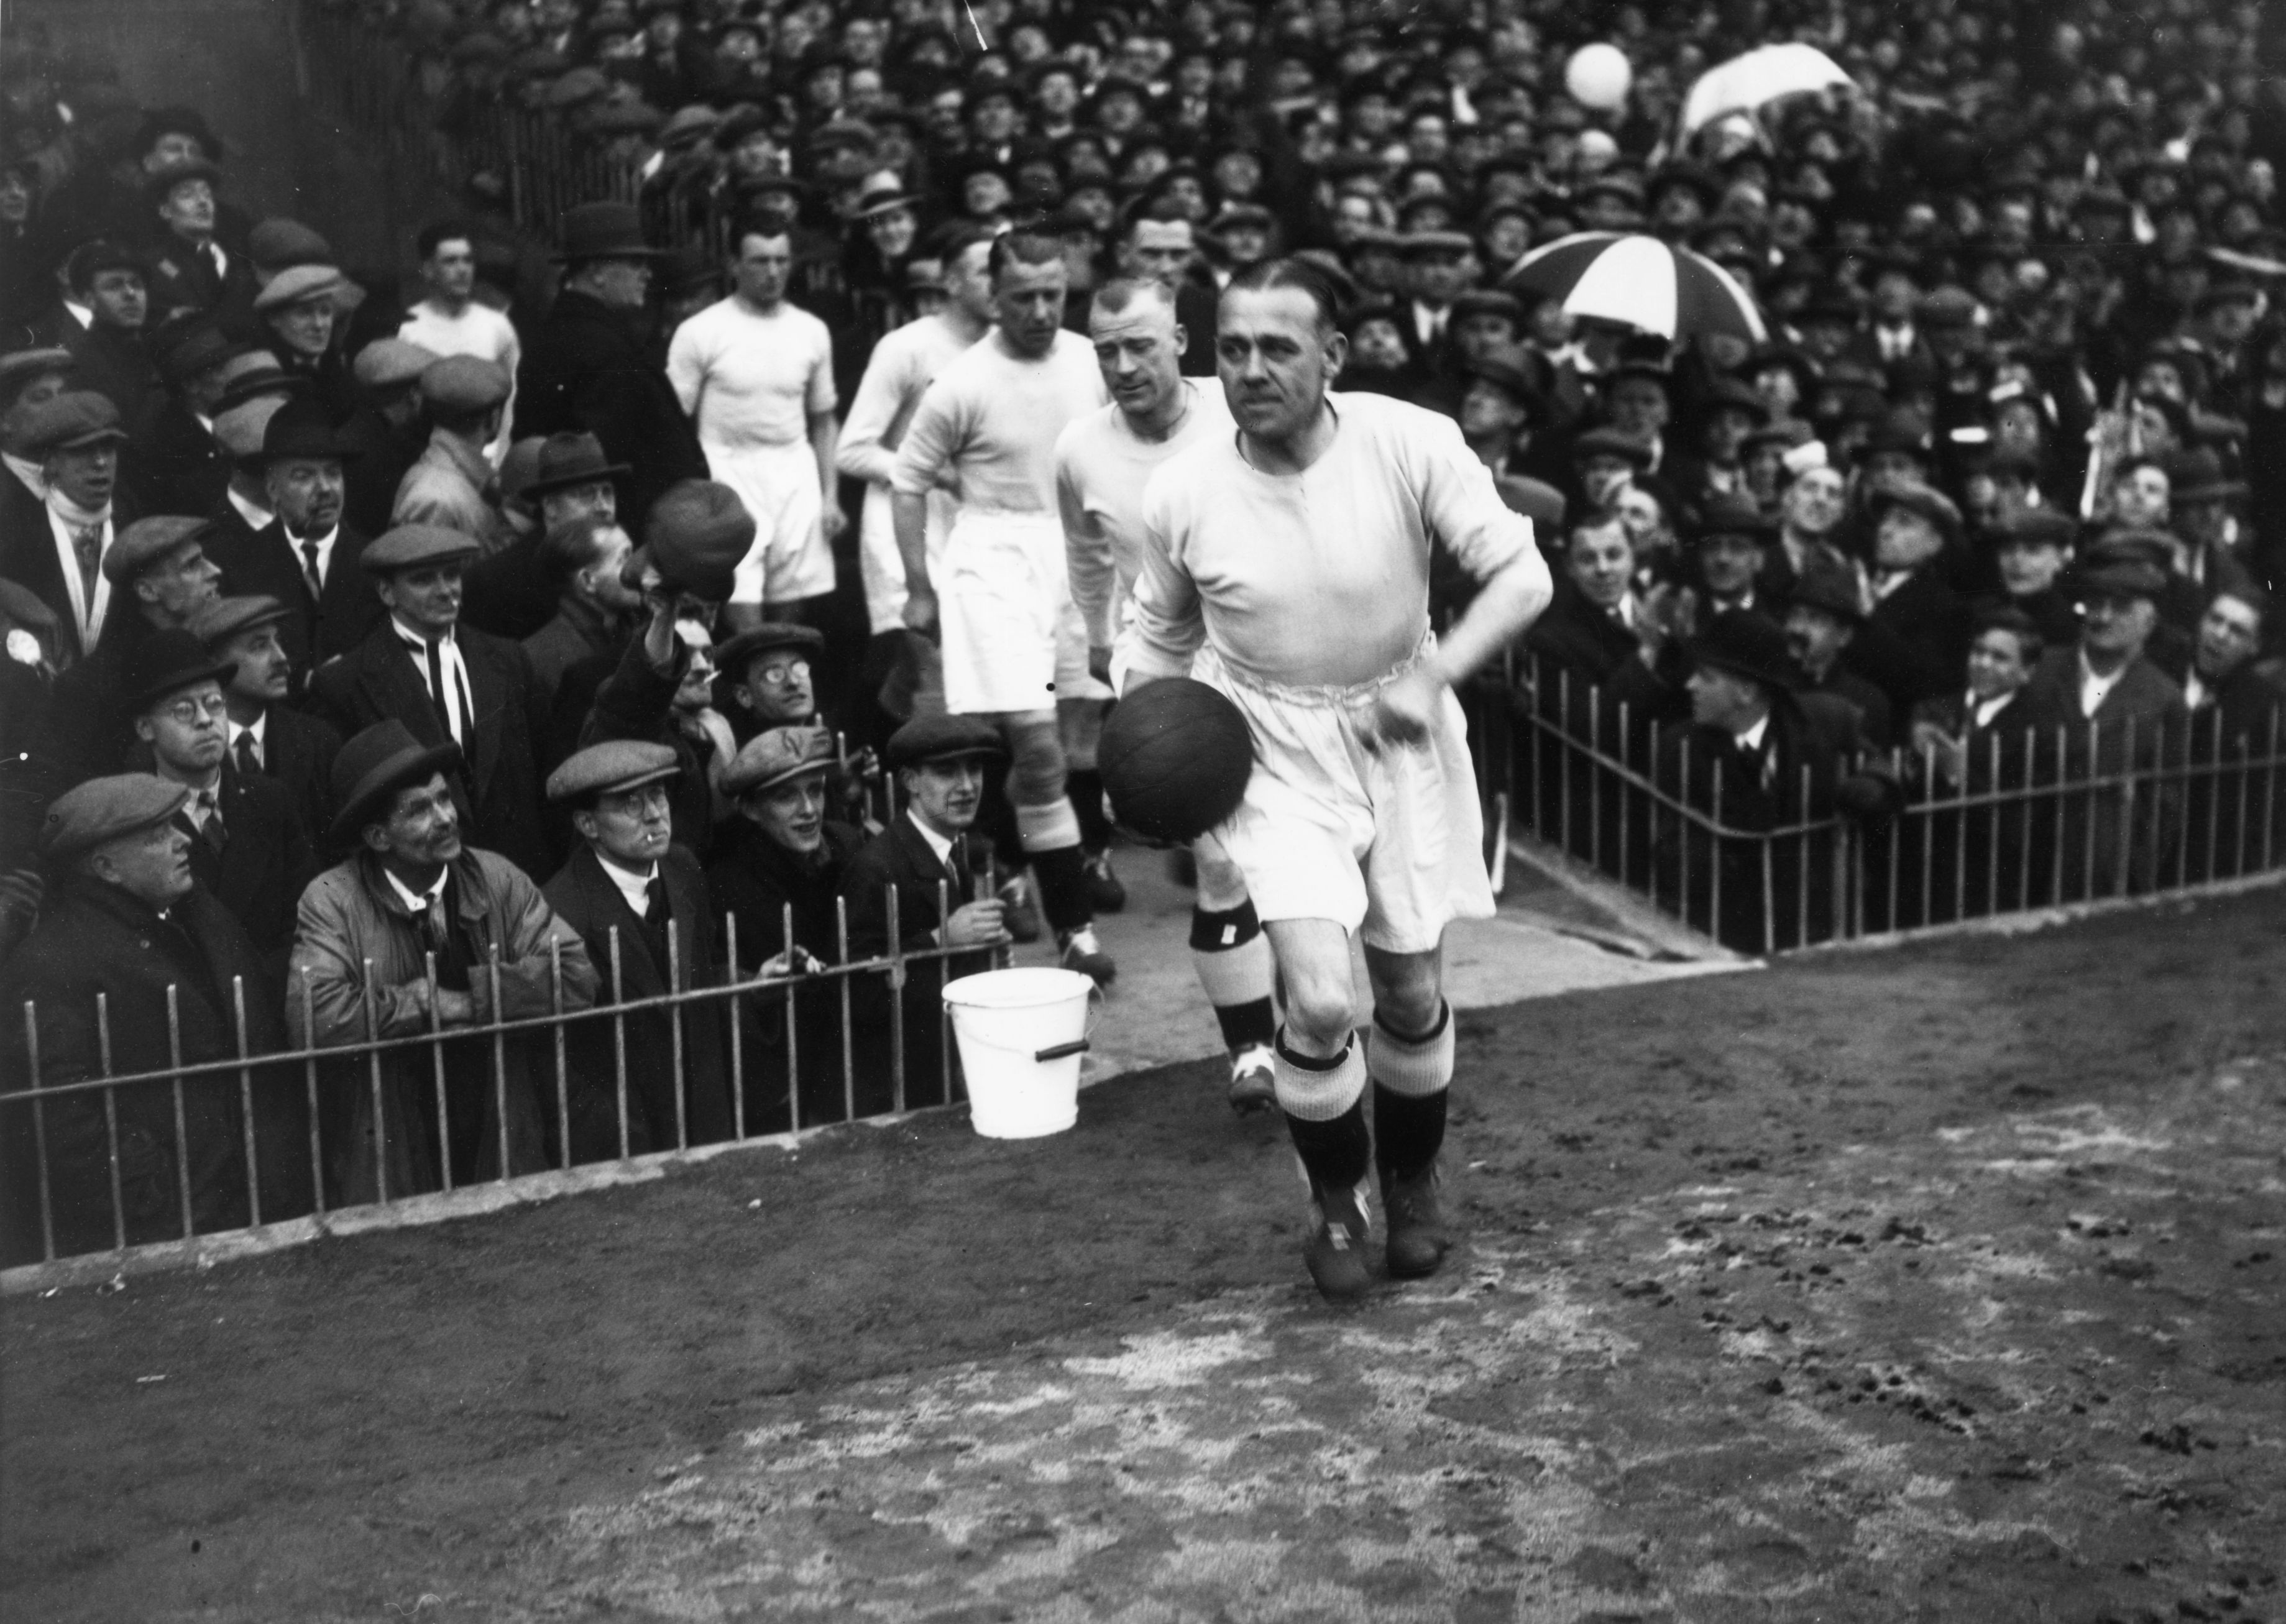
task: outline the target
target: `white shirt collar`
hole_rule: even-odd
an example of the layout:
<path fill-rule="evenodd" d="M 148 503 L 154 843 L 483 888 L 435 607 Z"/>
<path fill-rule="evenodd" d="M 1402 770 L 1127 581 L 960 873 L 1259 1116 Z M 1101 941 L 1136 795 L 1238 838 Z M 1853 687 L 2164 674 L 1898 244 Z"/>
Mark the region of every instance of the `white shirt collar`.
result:
<path fill-rule="evenodd" d="M 941 863 L 949 865 L 952 842 L 951 839 L 942 835 L 919 816 L 918 813 L 909 807 L 908 817 Z"/>
<path fill-rule="evenodd" d="M 229 502 L 250 528 L 257 531 L 265 527 L 276 517 L 274 512 L 267 508 L 247 500 L 233 486 L 226 489 L 226 495 Z"/>
<path fill-rule="evenodd" d="M 2082 718 L 2093 719 L 2096 712 L 2127 669 L 2125 665 L 2109 675 L 2100 675 L 2092 669 L 2083 650 L 2078 653 L 2079 696 Z"/>
<path fill-rule="evenodd" d="M 2206 682 L 2194 665 L 2187 673 L 2183 685 L 2184 700 L 2187 710 L 2196 710 L 2216 692 Z"/>
<path fill-rule="evenodd" d="M 640 918 L 648 918 L 648 886 L 659 873 L 655 862 L 642 874 L 631 872 L 597 849 L 595 855 L 603 870 L 619 891 L 631 911 Z"/>
<path fill-rule="evenodd" d="M 382 871 L 388 882 L 410 912 L 422 914 L 432 902 L 440 903 L 450 875 L 449 864 L 425 891 L 417 894 L 407 887 L 390 871 L 384 866 Z"/>
<path fill-rule="evenodd" d="M 266 745 L 267 710 L 249 724 L 243 724 L 232 721 L 227 723 L 228 733 L 227 740 L 230 748 L 234 753 L 240 737 L 251 734 L 258 753 L 264 751 Z"/>
<path fill-rule="evenodd" d="M 48 492 L 42 465 L 13 454 L 0 452 L 0 461 L 32 495 L 44 502 Z"/>
<path fill-rule="evenodd" d="M 1750 727 L 1734 736 L 1740 750 L 1759 751 L 1767 731 L 1770 717 L 1767 712 Z"/>
<path fill-rule="evenodd" d="M 2015 690 L 1989 699 L 1979 700 L 1971 693 L 1967 699 L 1967 708 L 1978 727 L 1989 727 L 1994 717 L 2015 698 Z"/>

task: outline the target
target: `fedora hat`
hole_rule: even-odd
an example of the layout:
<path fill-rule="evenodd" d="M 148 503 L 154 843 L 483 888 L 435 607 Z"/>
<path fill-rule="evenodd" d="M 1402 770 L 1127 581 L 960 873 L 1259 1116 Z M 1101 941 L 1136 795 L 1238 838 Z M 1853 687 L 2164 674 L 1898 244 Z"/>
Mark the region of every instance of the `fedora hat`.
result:
<path fill-rule="evenodd" d="M 1730 673 L 1778 690 L 1791 691 L 1799 685 L 1800 675 L 1785 635 L 1776 624 L 1752 611 L 1729 610 L 1714 617 L 1703 633 L 1689 643 L 1690 657 L 1699 665 Z"/>
<path fill-rule="evenodd" d="M 664 252 L 648 245 L 643 239 L 640 212 L 634 204 L 603 201 L 579 204 L 565 211 L 562 220 L 562 246 L 555 257 L 567 265 L 600 259 L 654 258 Z"/>
<path fill-rule="evenodd" d="M 336 432 L 325 408 L 311 395 L 291 398 L 271 415 L 264 428 L 257 459 L 264 463 L 289 459 L 346 461 L 361 456 L 360 447 Z"/>
<path fill-rule="evenodd" d="M 125 670 L 126 713 L 138 715 L 155 702 L 169 695 L 211 680 L 227 683 L 235 669 L 234 662 L 211 659 L 201 640 L 189 630 L 169 628 L 156 632 L 138 644 Z"/>
<path fill-rule="evenodd" d="M 449 742 L 435 746 L 422 746 L 402 721 L 391 717 L 363 729 L 343 745 L 335 761 L 331 782 L 339 808 L 327 833 L 336 846 L 353 843 L 374 814 L 397 788 L 435 773 L 458 771 L 462 758 L 458 745 Z"/>
<path fill-rule="evenodd" d="M 610 461 L 595 435 L 576 430 L 549 434 L 538 449 L 535 474 L 518 493 L 532 501 L 551 492 L 611 480 L 631 472 L 630 465 Z"/>

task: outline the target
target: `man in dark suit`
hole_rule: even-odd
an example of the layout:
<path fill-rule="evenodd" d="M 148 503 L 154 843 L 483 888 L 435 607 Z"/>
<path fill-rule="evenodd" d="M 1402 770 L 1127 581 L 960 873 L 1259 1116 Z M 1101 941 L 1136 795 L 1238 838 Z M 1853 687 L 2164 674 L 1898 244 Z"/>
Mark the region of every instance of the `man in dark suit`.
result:
<path fill-rule="evenodd" d="M 548 317 L 532 334 L 516 377 L 517 428 L 524 435 L 583 431 L 595 436 L 611 463 L 627 465 L 620 519 L 632 533 L 639 533 L 652 501 L 677 480 L 707 478 L 708 468 L 693 429 L 662 369 L 650 359 L 635 329 L 658 251 L 643 243 L 637 209 L 631 204 L 601 202 L 580 205 L 566 213 L 564 234 L 564 287 Z"/>
<path fill-rule="evenodd" d="M 1905 766 L 1919 797 L 1937 803 L 2025 789 L 2042 721 L 2023 692 L 2046 649 L 2041 629 L 2022 610 L 2006 605 L 1983 611 L 1975 622 L 1967 661 L 1967 687 L 1924 700 L 1912 712 Z M 2035 827 L 2025 800 L 2005 798 L 1996 802 L 1945 808 L 1941 804 L 1900 831 L 1899 872 L 1907 881 L 1894 903 L 1893 925 L 1910 926 L 2027 906 L 2048 876 L 2032 859 Z M 2051 825 L 2041 824 L 2037 832 L 2043 840 Z"/>
<path fill-rule="evenodd" d="M 169 390 L 133 449 L 131 474 L 142 497 L 156 512 L 205 515 L 223 501 L 231 474 L 230 461 L 216 438 L 213 424 L 224 387 L 224 368 L 242 351 L 214 322 L 199 317 L 173 321 L 151 336 L 149 343 Z"/>
<path fill-rule="evenodd" d="M 351 453 L 345 473 L 347 487 L 345 517 L 351 527 L 369 537 L 389 528 L 396 495 L 406 472 L 421 456 L 429 440 L 419 391 L 419 377 L 440 357 L 422 346 L 392 336 L 369 342 L 357 353 L 351 370 L 363 400 L 337 430 Z"/>
<path fill-rule="evenodd" d="M 706 872 L 713 909 L 737 945 L 734 968 L 740 980 L 798 976 L 811 965 L 840 958 L 837 902 L 850 860 L 864 839 L 857 829 L 828 819 L 828 776 L 836 761 L 832 738 L 820 729 L 790 727 L 768 730 L 742 747 L 722 773 L 723 792 L 736 801 L 740 816 L 720 832 Z M 742 998 L 739 1012 L 746 1038 L 747 1131 L 770 1131 L 794 1124 L 787 1106 L 786 1010 L 794 1009 L 795 1052 L 800 1073 L 800 1125 L 840 1120 L 852 1109 L 844 1092 L 839 988 L 829 981 Z M 859 1116 L 895 1108 L 894 1068 L 877 1060 L 880 1034 L 875 1034 L 865 1068 L 851 1067 Z"/>
<path fill-rule="evenodd" d="M 119 409 L 131 438 L 143 438 L 162 397 L 161 379 L 145 339 L 151 308 L 142 264 L 133 253 L 117 244 L 99 240 L 79 247 L 67 263 L 67 276 L 73 296 L 91 311 L 91 325 L 67 338 L 65 346 L 74 357 L 76 386 L 106 395 Z"/>
<path fill-rule="evenodd" d="M 307 834 L 284 786 L 265 776 L 236 774 L 230 761 L 227 737 L 228 706 L 221 686 L 231 668 L 211 659 L 197 635 L 184 629 L 157 632 L 142 645 L 127 670 L 127 706 L 133 715 L 135 734 L 156 776 L 191 792 L 176 819 L 192 838 L 189 848 L 193 875 L 244 927 L 268 974 L 264 997 L 281 998 L 300 894 L 317 869 Z"/>
<path fill-rule="evenodd" d="M 579 751 L 556 769 L 547 784 L 550 803 L 567 809 L 581 843 L 542 890 L 557 916 L 579 933 L 600 981 L 598 1008 L 717 984 L 707 884 L 689 849 L 673 843 L 667 783 L 680 770 L 674 752 L 659 745 L 619 740 Z M 733 1131 L 722 1039 L 724 1005 L 712 1001 L 582 1022 L 569 1034 L 569 1147 L 574 1163 L 647 1154 L 727 1139 Z M 623 1076 L 627 1115 L 619 1116 Z"/>
<path fill-rule="evenodd" d="M 193 618 L 189 627 L 215 661 L 233 666 L 222 690 L 229 710 L 227 730 L 230 764 L 239 777 L 265 777 L 284 787 L 304 831 L 316 840 L 332 821 L 331 774 L 342 739 L 334 727 L 287 704 L 294 670 L 279 634 L 294 611 L 267 596 L 235 596 L 218 600 Z"/>
<path fill-rule="evenodd" d="M 1925 485 L 1903 484 L 1880 487 L 1872 493 L 1869 516 L 1874 524 L 1872 621 L 1887 635 L 1900 656 L 1888 692 L 1894 711 L 1909 712 L 1912 703 L 1948 690 L 1958 681 L 1968 639 L 1969 619 L 1967 605 L 1947 580 L 1943 560 L 1963 544 L 1959 508 L 1941 493 Z"/>
<path fill-rule="evenodd" d="M 1549 608 L 1528 628 L 1524 645 L 1538 658 L 1536 698 L 1542 716 L 1563 716 L 1565 730 L 1576 737 L 1595 737 L 1605 749 L 1617 746 L 1620 706 L 1628 705 L 1631 724 L 1651 725 L 1667 707 L 1670 692 L 1644 650 L 1658 651 L 1661 635 L 1649 622 L 1650 610 L 1634 589 L 1635 560 L 1626 525 L 1615 512 L 1592 508 L 1570 526 Z"/>
<path fill-rule="evenodd" d="M 9 1087 L 56 1087 L 102 1076 L 165 1072 L 175 1064 L 227 1060 L 241 1053 L 232 988 L 244 980 L 246 1052 L 259 1055 L 285 1047 L 280 1016 L 253 946 L 234 918 L 193 880 L 186 836 L 174 821 L 189 792 L 146 774 L 83 783 L 54 804 L 41 838 L 51 885 L 32 936 L 9 963 L 5 1007 L 35 1006 L 40 1061 L 34 1075 L 20 1019 L 7 1027 Z M 230 1071 L 181 1081 L 181 1135 L 177 1136 L 177 1091 L 161 1081 L 116 1090 L 115 1138 L 101 1093 L 87 1092 L 49 1104 L 44 1117 L 47 1190 L 59 1256 L 179 1237 L 185 1199 L 196 1233 L 212 1233 L 252 1222 L 239 1076 Z M 261 1220 L 270 1223 L 309 1210 L 311 1185 L 307 1115 L 296 1077 L 256 1074 L 254 1117 Z M 41 1181 L 29 1164 L 33 1135 L 9 1133 L 10 1261 L 39 1257 Z"/>
<path fill-rule="evenodd" d="M 1705 821 L 1665 818 L 1654 840 L 1664 888 L 1683 897 L 1689 922 L 1741 951 L 1766 952 L 1828 937 L 1838 929 L 1833 889 L 1833 834 L 1829 827 L 1783 837 L 1769 832 L 1787 825 L 1825 824 L 1839 813 L 1876 816 L 1895 806 L 1895 784 L 1861 764 L 1871 753 L 1852 706 L 1833 696 L 1797 693 L 1798 675 L 1782 631 L 1757 614 L 1732 611 L 1717 615 L 1691 646 L 1691 720 L 1664 730 L 1658 744 L 1657 771 L 1659 786 Z"/>
<path fill-rule="evenodd" d="M 887 895 L 894 889 L 897 903 L 897 946 L 909 954 L 948 948 L 966 950 L 910 966 L 903 997 L 906 1097 L 913 1104 L 938 1100 L 949 1059 L 940 1041 L 941 989 L 949 981 L 992 968 L 992 950 L 1008 941 L 1002 903 L 987 888 L 984 900 L 966 901 L 977 873 L 989 873 L 989 857 L 973 832 L 987 776 L 1000 763 L 1005 750 L 997 729 L 972 716 L 917 716 L 891 736 L 887 753 L 906 798 L 906 809 L 853 856 L 843 879 L 852 955 L 869 958 L 892 951 Z M 887 1033 L 887 994 L 870 980 L 858 989 L 866 995 L 859 1032 Z"/>
<path fill-rule="evenodd" d="M 425 747 L 459 744 L 466 764 L 450 777 L 472 836 L 530 874 L 552 871 L 540 806 L 538 745 L 547 719 L 537 712 L 528 660 L 517 645 L 458 625 L 463 571 L 477 545 L 460 532 L 403 525 L 372 541 L 362 556 L 364 568 L 389 613 L 355 648 L 314 672 L 311 684 L 312 708 L 346 737 L 384 720 L 398 721 Z"/>
<path fill-rule="evenodd" d="M 118 490 L 119 451 L 126 438 L 116 406 L 100 394 L 74 390 L 60 394 L 24 412 L 15 426 L 16 453 L 40 464 L 47 488 L 44 504 L 35 510 L 19 509 L 8 515 L 8 529 L 0 534 L 0 573 L 33 591 L 57 617 L 59 650 L 70 664 L 91 654 L 114 606 L 101 562 L 134 512 Z"/>
<path fill-rule="evenodd" d="M 241 245 L 226 248 L 217 238 L 221 212 L 216 197 L 222 173 L 214 164 L 195 156 L 162 164 L 147 175 L 144 195 L 158 218 L 149 250 L 154 295 L 161 307 L 207 311 L 244 303 L 253 296 L 252 271 Z"/>
<path fill-rule="evenodd" d="M 230 593 L 272 597 L 291 611 L 278 631 L 295 667 L 297 690 L 311 668 L 357 646 L 385 614 L 359 561 L 367 540 L 343 524 L 344 462 L 355 451 L 333 430 L 319 403 L 305 397 L 290 400 L 268 417 L 259 453 L 239 461 L 260 468 L 271 521 L 257 530 L 240 525 L 215 531 L 212 545 Z"/>
<path fill-rule="evenodd" d="M 2271 618 L 2271 600 L 2257 587 L 2242 583 L 2218 593 L 2207 606 L 2182 682 L 2190 725 L 2187 754 L 2193 772 L 2187 795 L 2185 879 L 2200 880 L 2248 871 L 2263 860 L 2263 827 L 2277 820 L 2269 811 L 2282 789 L 2281 775 L 2269 762 L 2286 747 L 2286 684 L 2274 663 L 2260 658 L 2264 635 Z"/>
<path fill-rule="evenodd" d="M 1802 679 L 1798 693 L 1831 694 L 1857 708 L 1864 735 L 1876 749 L 1887 750 L 1894 740 L 1891 704 L 1880 688 L 1848 668 L 1843 658 L 1865 618 L 1856 572 L 1837 558 L 1814 553 L 1793 587 L 1782 623 Z"/>

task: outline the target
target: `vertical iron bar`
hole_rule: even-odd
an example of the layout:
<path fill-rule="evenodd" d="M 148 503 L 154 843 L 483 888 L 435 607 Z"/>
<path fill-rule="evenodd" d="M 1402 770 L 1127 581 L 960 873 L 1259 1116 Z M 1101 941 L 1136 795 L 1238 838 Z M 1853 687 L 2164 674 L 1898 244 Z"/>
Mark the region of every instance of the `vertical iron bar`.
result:
<path fill-rule="evenodd" d="M 189 1240 L 195 1233 L 191 1181 L 185 1085 L 181 1074 L 183 1057 L 177 984 L 170 982 L 167 989 L 169 1063 L 173 1072 L 170 1082 L 176 1138 L 176 1157 L 178 1182 L 178 1201 L 183 1239 Z"/>
<path fill-rule="evenodd" d="M 666 1007 L 670 1017 L 671 1052 L 674 1076 L 677 1149 L 687 1151 L 690 1147 L 687 1109 L 686 1054 L 683 1025 L 683 1005 L 678 1001 L 683 991 L 679 942 L 671 915 L 666 923 L 669 991 L 672 998 Z"/>
<path fill-rule="evenodd" d="M 902 1115 L 907 1108 L 903 995 L 907 974 L 902 944 L 898 889 L 893 885 L 885 887 L 885 898 L 889 964 L 887 978 L 894 1110 Z"/>
<path fill-rule="evenodd" d="M 735 990 L 728 1005 L 731 1066 L 732 1107 L 735 1140 L 743 1141 L 746 1135 L 743 1081 L 743 1026 L 740 1017 L 749 996 L 743 989 L 737 948 L 737 923 L 735 912 L 726 911 L 726 975 Z"/>
<path fill-rule="evenodd" d="M 845 968 L 837 977 L 840 1035 L 841 1064 L 845 1105 L 845 1120 L 855 1121 L 854 1071 L 850 995 L 850 978 L 845 967 L 850 963 L 846 896 L 835 896 L 837 954 L 837 964 Z"/>
<path fill-rule="evenodd" d="M 562 1168 L 568 1171 L 573 1163 L 568 1092 L 567 1037 L 564 1017 L 561 939 L 550 933 L 550 954 L 551 1032 L 556 1100 L 558 1110 L 559 1159 Z"/>
<path fill-rule="evenodd" d="M 1591 755 L 1590 761 L 1590 800 L 1589 861 L 1600 872 L 1602 786 L 1607 769 L 1601 755 L 1600 713 L 1602 692 L 1599 685 L 1589 690 Z"/>
<path fill-rule="evenodd" d="M 250 1065 L 241 1064 L 240 1080 L 244 1153 L 247 1165 L 249 1224 L 257 1228 L 263 1225 L 259 1185 L 258 1155 Z M 239 1057 L 244 1063 L 250 1054 L 246 1016 L 243 976 L 233 976 L 233 1008 L 234 1032 Z"/>
<path fill-rule="evenodd" d="M 1809 940 L 1810 916 L 1808 879 L 1810 853 L 1810 839 L 1806 832 L 1798 840 L 1798 934 L 1795 946 L 1806 946 Z M 1801 769 L 1800 783 L 1801 823 L 1808 825 L 1811 794 L 1811 771 L 1806 762 Z M 1834 820 L 1838 828 L 1841 819 Z"/>
<path fill-rule="evenodd" d="M 946 979 L 949 961 L 941 956 L 932 961 L 938 996 L 935 1001 L 935 1016 L 939 1028 L 940 1068 L 945 1100 L 950 1105 L 953 1100 L 952 1037 L 949 1014 L 942 996 Z M 948 883 L 941 878 L 936 883 L 937 912 L 940 924 L 937 935 L 937 946 L 941 949 L 949 945 L 948 937 L 950 911 Z"/>
<path fill-rule="evenodd" d="M 314 1015 L 314 994 L 309 968 L 305 964 L 300 974 L 304 1012 L 303 1038 L 305 1045 L 304 1077 L 310 1116 L 310 1147 L 314 1197 L 313 1210 L 321 1217 L 327 1210 L 324 1186 L 324 1155 Z"/>
<path fill-rule="evenodd" d="M 1559 737 L 1564 741 L 1560 755 L 1560 789 L 1559 828 L 1562 847 L 1567 858 L 1576 856 L 1572 836 L 1573 764 L 1575 749 L 1568 737 L 1569 692 L 1572 672 L 1568 666 L 1558 673 Z"/>
<path fill-rule="evenodd" d="M 787 981 L 784 989 L 785 1023 L 790 1131 L 798 1135 L 801 1127 L 801 1110 L 800 1100 L 800 1045 L 797 1031 L 799 1010 L 797 993 L 799 978 L 792 974 L 792 954 L 796 944 L 793 911 L 790 902 L 782 905 L 781 927 L 784 955 L 788 961 Z"/>
<path fill-rule="evenodd" d="M 1957 922 L 1967 917 L 1966 896 L 1968 830 L 1971 818 L 1975 816 L 1968 808 L 1970 787 L 1967 755 L 1964 750 L 1961 759 L 1961 770 L 1955 798 L 1959 804 L 1954 855 L 1955 900 L 1953 919 Z M 1932 844 L 1926 837 L 1922 843 L 1926 850 Z"/>
<path fill-rule="evenodd" d="M 427 987 L 433 1086 L 437 1102 L 439 1152 L 438 1162 L 442 1190 L 448 1194 L 455 1187 L 452 1163 L 453 1137 L 449 1112 L 449 1099 L 443 1048 L 441 1013 L 438 1005 L 439 989 L 437 976 L 437 959 L 434 950 L 424 950 L 424 977 Z"/>
<path fill-rule="evenodd" d="M 2052 875 L 2051 906 L 2063 903 L 2063 872 L 2066 857 L 2066 823 L 2065 804 L 2069 795 L 2067 782 L 2069 777 L 2067 756 L 2068 724 L 2059 723 L 2057 729 L 2054 832 L 2052 850 Z"/>
<path fill-rule="evenodd" d="M 120 1152 L 116 1089 L 107 1086 L 103 1090 L 109 1155 L 109 1175 L 114 1223 L 115 1250 L 123 1251 L 127 1246 Z M 99 992 L 97 997 L 99 1053 L 102 1075 L 106 1080 L 114 1076 L 113 1046 L 108 1018 L 108 994 Z"/>
<path fill-rule="evenodd" d="M 504 1033 L 501 1029 L 501 997 L 499 942 L 495 940 L 488 944 L 487 972 L 491 1002 L 492 1048 L 500 1158 L 499 1182 L 506 1182 L 512 1173 L 512 1155 L 509 1132 Z"/>
<path fill-rule="evenodd" d="M 621 947 L 619 926 L 615 924 L 608 927 L 614 1011 L 612 1015 L 619 1160 L 625 1161 L 630 1156 L 630 1129 Z"/>
<path fill-rule="evenodd" d="M 44 1087 L 41 1076 L 39 1037 L 35 1003 L 28 999 L 23 1005 L 28 1061 L 27 1085 L 30 1093 L 39 1194 L 43 1261 L 52 1261 L 56 1255 L 51 1179 L 41 1092 Z"/>

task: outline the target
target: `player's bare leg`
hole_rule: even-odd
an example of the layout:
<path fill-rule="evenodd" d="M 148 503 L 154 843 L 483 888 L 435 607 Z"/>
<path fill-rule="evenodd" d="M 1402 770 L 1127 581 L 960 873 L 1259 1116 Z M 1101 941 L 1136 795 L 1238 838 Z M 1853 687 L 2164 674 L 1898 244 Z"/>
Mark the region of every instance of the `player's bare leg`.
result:
<path fill-rule="evenodd" d="M 1305 1261 L 1321 1295 L 1336 1301 L 1354 1299 L 1370 1289 L 1365 1250 L 1368 1227 L 1366 1185 L 1372 1148 L 1363 1108 L 1368 1068 L 1353 1036 L 1353 995 L 1348 933 L 1335 920 L 1305 919 L 1272 920 L 1265 925 L 1286 995 L 1285 1020 L 1275 1047 L 1274 1090 L 1310 1188 L 1315 1220 L 1305 1250 Z"/>
<path fill-rule="evenodd" d="M 1364 953 L 1375 1005 L 1365 1068 L 1374 1084 L 1373 1138 L 1387 1226 L 1386 1262 L 1391 1275 L 1412 1279 L 1435 1272 L 1450 1245 L 1438 1194 L 1438 1157 L 1443 1141 L 1455 1048 L 1453 1015 L 1441 993 L 1441 949 L 1410 954 L 1383 951 L 1368 945 Z"/>

